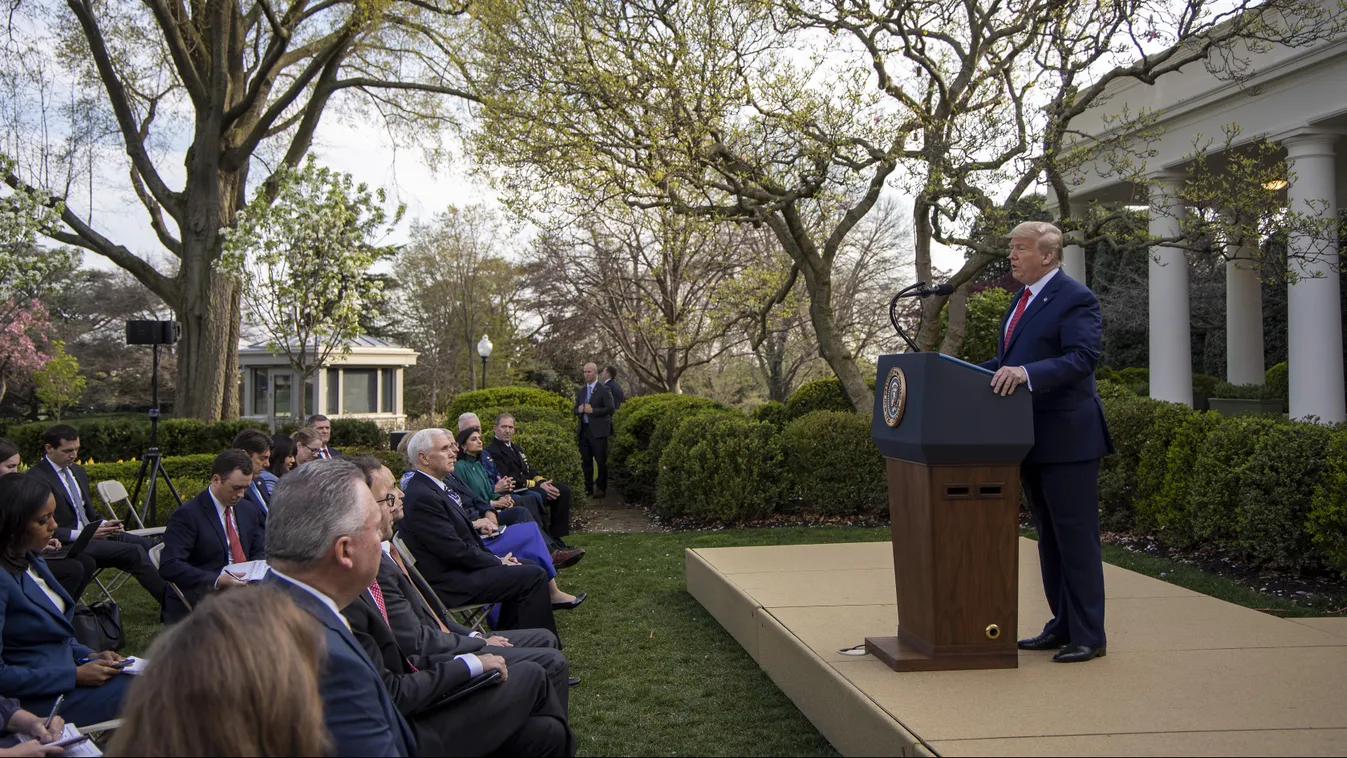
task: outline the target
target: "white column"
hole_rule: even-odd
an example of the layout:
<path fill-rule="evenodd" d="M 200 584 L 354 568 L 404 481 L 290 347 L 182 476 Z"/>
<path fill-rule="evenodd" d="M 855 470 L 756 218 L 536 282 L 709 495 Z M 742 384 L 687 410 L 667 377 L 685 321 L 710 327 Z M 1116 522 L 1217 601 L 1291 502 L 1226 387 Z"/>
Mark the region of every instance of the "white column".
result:
<path fill-rule="evenodd" d="M 1286 147 L 1291 174 L 1287 203 L 1292 211 L 1324 219 L 1321 230 L 1314 233 L 1294 233 L 1289 238 L 1290 269 L 1298 278 L 1289 285 L 1288 299 L 1290 414 L 1292 418 L 1317 417 L 1321 423 L 1335 423 L 1347 420 L 1347 399 L 1344 395 L 1344 376 L 1342 338 L 1342 303 L 1338 271 L 1339 251 L 1336 221 L 1337 217 L 1334 145 L 1337 135 L 1307 132 L 1282 137 L 1281 142 Z"/>
<path fill-rule="evenodd" d="M 1151 398 L 1193 406 L 1188 268 L 1185 253 L 1182 249 L 1163 245 L 1151 247 L 1148 280 L 1149 308 L 1149 360 L 1150 394 Z M 1177 238 L 1181 233 L 1181 220 L 1184 208 L 1178 194 L 1183 178 L 1182 174 L 1164 173 L 1151 177 L 1154 182 L 1150 189 L 1150 211 L 1149 232 L 1153 238 Z"/>
<path fill-rule="evenodd" d="M 1263 324 L 1260 265 L 1257 258 L 1259 239 L 1250 238 L 1227 246 L 1226 283 L 1227 381 L 1233 384 L 1263 384 L 1265 380 Z"/>
<path fill-rule="evenodd" d="M 1065 235 L 1062 254 L 1062 269 L 1070 277 L 1082 283 L 1086 283 L 1086 274 L 1085 251 L 1082 245 L 1072 243 L 1078 241 L 1081 236 L 1079 232 L 1072 231 Z M 1072 218 L 1077 218 L 1081 213 L 1080 209 L 1074 205 L 1070 207 Z M 1061 212 L 1064 206 L 1060 198 L 1057 198 L 1057 219 L 1061 218 Z"/>

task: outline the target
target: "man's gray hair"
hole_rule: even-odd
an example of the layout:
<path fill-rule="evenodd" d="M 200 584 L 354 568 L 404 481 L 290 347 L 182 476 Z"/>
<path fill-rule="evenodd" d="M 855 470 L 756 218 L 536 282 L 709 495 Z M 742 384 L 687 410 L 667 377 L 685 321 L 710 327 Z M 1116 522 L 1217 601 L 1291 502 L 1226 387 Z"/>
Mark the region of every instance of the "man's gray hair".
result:
<path fill-rule="evenodd" d="M 480 420 L 476 414 L 472 412 L 465 412 L 458 417 L 457 422 L 457 431 L 461 432 L 470 427 L 481 427 Z"/>
<path fill-rule="evenodd" d="M 283 560 L 302 566 L 314 565 L 330 550 L 337 539 L 356 534 L 364 526 L 368 514 L 364 504 L 364 495 L 368 492 L 362 471 L 355 464 L 339 459 L 320 459 L 296 468 L 286 474 L 276 485 L 268 511 L 265 544 L 268 559 Z"/>
<path fill-rule="evenodd" d="M 515 418 L 512 413 L 506 412 L 502 412 L 496 416 L 495 425 L 500 425 L 503 420 L 508 418 L 514 422 Z"/>
<path fill-rule="evenodd" d="M 419 454 L 432 450 L 433 444 L 433 437 L 437 435 L 445 435 L 452 438 L 452 434 L 443 428 L 427 428 L 414 433 L 406 447 L 406 461 L 410 467 L 417 468 L 419 463 Z"/>
<path fill-rule="evenodd" d="M 1056 263 L 1061 264 L 1062 258 L 1063 234 L 1057 226 L 1048 222 L 1040 221 L 1027 221 L 1019 224 L 1010 232 L 1009 237 L 1013 239 L 1019 237 L 1029 237 L 1035 239 L 1039 252 L 1053 255 Z"/>

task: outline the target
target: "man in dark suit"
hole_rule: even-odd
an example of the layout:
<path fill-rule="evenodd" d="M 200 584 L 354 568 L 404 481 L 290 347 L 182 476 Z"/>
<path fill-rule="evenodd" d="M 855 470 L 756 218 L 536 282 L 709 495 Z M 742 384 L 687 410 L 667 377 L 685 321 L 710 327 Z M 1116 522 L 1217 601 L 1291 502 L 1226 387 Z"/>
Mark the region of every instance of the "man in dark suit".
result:
<path fill-rule="evenodd" d="M 318 436 L 321 442 L 321 447 L 316 456 L 323 459 L 343 457 L 341 451 L 329 446 L 332 433 L 332 427 L 330 419 L 326 416 L 321 414 L 314 414 L 307 419 L 306 427 L 312 429 Z"/>
<path fill-rule="evenodd" d="M 313 616 L 323 628 L 326 659 L 319 684 L 326 725 L 333 739 L 334 756 L 407 756 L 417 754 L 416 739 L 383 684 L 382 669 L 369 658 L 338 610 L 353 603 L 375 579 L 382 554 L 380 539 L 383 510 L 376 504 L 359 468 L 344 460 L 315 461 L 295 469 L 280 479 L 272 497 L 265 546 L 271 571 L 263 581 L 288 593 L 301 609 Z"/>
<path fill-rule="evenodd" d="M 244 583 L 223 570 L 226 565 L 265 558 L 265 524 L 263 511 L 243 496 L 253 481 L 252 462 L 247 454 L 236 448 L 219 453 L 212 465 L 212 477 L 208 487 L 173 513 L 164 532 L 160 568 L 163 579 L 176 585 L 193 607 L 213 589 Z M 165 620 L 171 623 L 185 617 L 190 610 L 170 591 L 165 603 Z"/>
<path fill-rule="evenodd" d="M 981 365 L 993 371 L 992 390 L 1006 396 L 1023 384 L 1032 394 L 1035 445 L 1021 462 L 1021 482 L 1037 528 L 1042 580 L 1053 617 L 1039 635 L 1018 642 L 1026 650 L 1060 650 L 1053 658 L 1059 662 L 1081 662 L 1106 655 L 1104 587 L 1098 507 L 1098 461 L 1113 450 L 1093 375 L 1102 347 L 1102 318 L 1095 294 L 1060 270 L 1062 235 L 1056 227 L 1045 222 L 1025 222 L 1012 230 L 1009 256 L 1013 277 L 1025 287 L 1016 295 L 1003 320 L 998 357 Z"/>
<path fill-rule="evenodd" d="M 244 498 L 256 505 L 263 514 L 264 520 L 269 507 L 269 498 L 261 482 L 261 475 L 270 466 L 270 456 L 273 445 L 271 437 L 261 430 L 249 428 L 242 431 L 234 438 L 231 447 L 247 454 L 252 463 L 252 479 L 244 494 Z"/>
<path fill-rule="evenodd" d="M 621 387 L 617 381 L 618 369 L 615 365 L 609 365 L 605 367 L 603 374 L 604 384 L 609 390 L 613 398 L 613 403 L 614 411 L 619 410 L 625 399 L 625 395 Z"/>
<path fill-rule="evenodd" d="M 547 533 L 565 547 L 564 539 L 569 533 L 569 523 L 571 495 L 568 484 L 547 480 L 543 482 L 543 477 L 533 469 L 522 449 L 512 441 L 515 430 L 515 418 L 510 414 L 504 413 L 496 417 L 493 440 L 486 450 L 494 461 L 498 475 L 512 477 L 516 487 L 531 486 L 548 506 Z"/>
<path fill-rule="evenodd" d="M 561 679 L 559 694 L 540 664 L 519 659 L 509 662 L 496 652 L 510 649 L 479 647 L 476 651 L 434 656 L 414 647 L 403 647 L 396 627 L 407 622 L 406 616 L 395 616 L 389 607 L 400 573 L 390 556 L 385 555 L 378 575 L 367 591 L 342 611 L 371 660 L 383 667 L 382 678 L 399 710 L 410 720 L 423 754 L 485 755 L 490 754 L 569 755 L 574 753 L 574 738 L 568 727 L 565 706 L 566 680 Z M 372 460 L 363 463 L 358 459 L 354 462 L 365 474 L 377 503 L 382 500 L 385 512 L 381 535 L 392 538 L 393 518 L 399 508 L 392 474 Z M 502 682 L 451 704 L 442 700 L 485 671 L 498 670 L 504 675 Z"/>
<path fill-rule="evenodd" d="M 56 498 L 56 537 L 65 543 L 73 542 L 86 525 L 100 521 L 93 507 L 88 476 L 82 467 L 76 463 L 80 447 L 78 432 L 70 425 L 58 424 L 44 431 L 44 457 L 32 466 L 31 472 L 48 483 Z M 124 533 L 120 520 L 103 521 L 84 552 L 100 568 L 116 568 L 131 574 L 160 604 L 164 602 L 165 585 L 149 558 L 148 551 L 155 544 L 148 538 Z"/>
<path fill-rule="evenodd" d="M 453 438 L 444 429 L 425 429 L 417 432 L 409 441 L 406 454 L 409 467 L 415 471 L 405 488 L 406 498 L 402 532 L 409 547 L 417 557 L 420 569 L 445 604 L 450 607 L 481 603 L 501 603 L 497 627 L 505 629 L 538 628 L 556 632 L 546 571 L 538 566 L 521 563 L 514 557 L 497 557 L 485 548 L 476 529 L 463 511 L 462 498 L 443 483 L 454 466 Z"/>
<path fill-rule="evenodd" d="M 574 409 L 578 420 L 578 437 L 587 494 L 597 498 L 605 497 L 607 482 L 607 445 L 611 430 L 611 417 L 615 409 L 611 392 L 599 379 L 597 366 L 593 362 L 585 364 L 583 371 L 585 382 L 577 391 Z M 594 472 L 595 462 L 598 468 L 596 481 Z"/>

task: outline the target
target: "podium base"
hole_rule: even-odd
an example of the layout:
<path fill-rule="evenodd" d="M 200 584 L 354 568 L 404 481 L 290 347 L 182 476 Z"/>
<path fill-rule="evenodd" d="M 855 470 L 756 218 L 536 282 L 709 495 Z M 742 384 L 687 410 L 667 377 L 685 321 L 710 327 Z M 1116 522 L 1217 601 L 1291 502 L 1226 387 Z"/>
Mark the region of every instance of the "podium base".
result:
<path fill-rule="evenodd" d="M 1018 668 L 1018 652 L 1015 647 L 1004 653 L 991 653 L 981 652 L 964 654 L 956 653 L 935 656 L 921 652 L 898 637 L 867 637 L 865 641 L 866 651 L 883 662 L 896 672 L 926 671 Z"/>

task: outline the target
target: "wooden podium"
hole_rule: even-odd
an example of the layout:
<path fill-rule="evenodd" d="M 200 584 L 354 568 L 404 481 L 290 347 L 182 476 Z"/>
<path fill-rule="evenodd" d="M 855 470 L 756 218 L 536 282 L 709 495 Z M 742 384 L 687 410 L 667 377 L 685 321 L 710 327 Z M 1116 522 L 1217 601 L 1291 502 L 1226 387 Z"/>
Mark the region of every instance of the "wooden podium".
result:
<path fill-rule="evenodd" d="M 935 352 L 880 356 L 871 436 L 886 459 L 899 624 L 896 637 L 866 637 L 866 650 L 897 671 L 1017 668 L 1019 462 L 1033 445 L 1032 407 L 1027 387 L 1003 398 L 990 390 L 991 372 Z"/>

